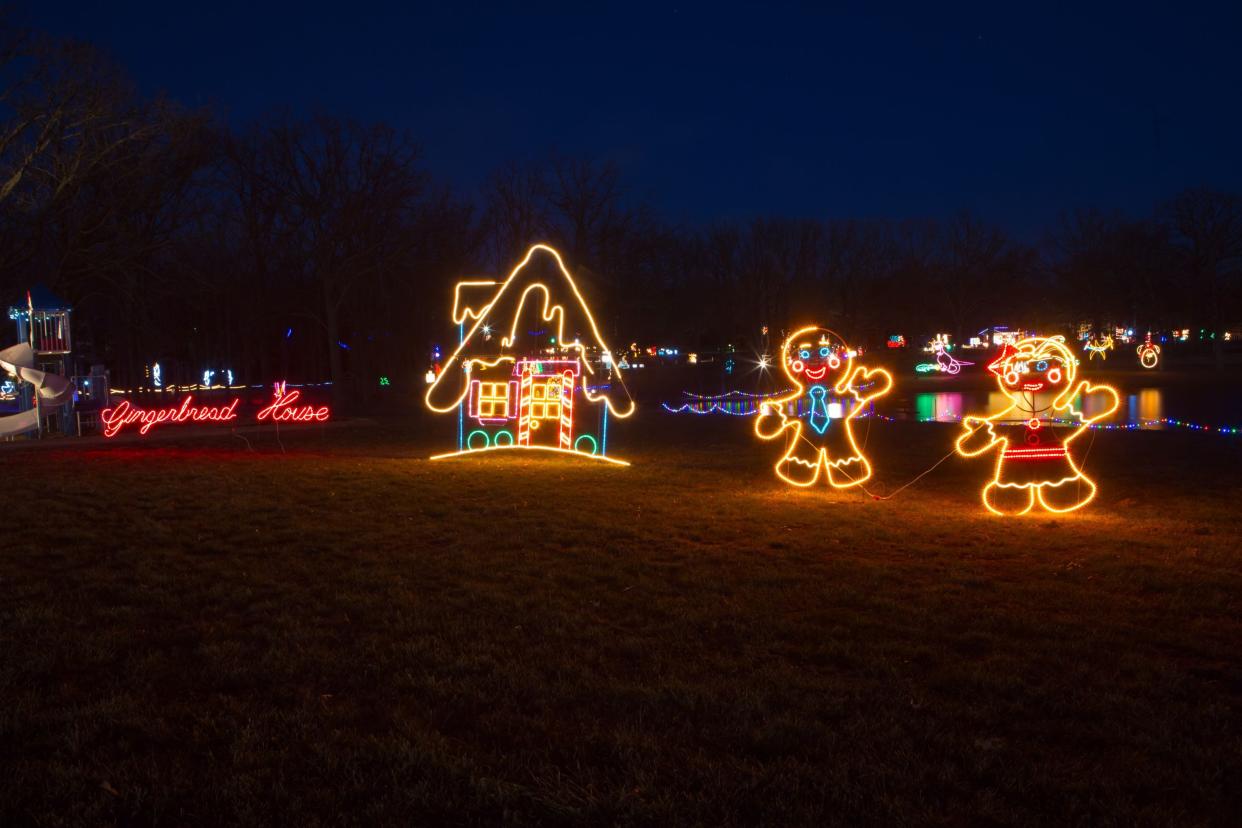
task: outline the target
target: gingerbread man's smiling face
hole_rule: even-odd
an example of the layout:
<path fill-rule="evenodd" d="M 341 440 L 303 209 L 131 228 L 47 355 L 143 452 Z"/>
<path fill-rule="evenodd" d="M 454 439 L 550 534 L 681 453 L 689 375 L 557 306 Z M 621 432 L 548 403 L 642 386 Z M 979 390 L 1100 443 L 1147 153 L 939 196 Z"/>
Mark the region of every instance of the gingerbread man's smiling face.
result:
<path fill-rule="evenodd" d="M 1051 395 L 1051 400 L 1056 400 L 1072 386 L 1076 373 L 1077 360 L 1060 339 L 1046 338 L 1033 338 L 1023 340 L 1012 346 L 1007 344 L 987 368 L 997 377 L 1000 390 L 1014 402 L 1029 406 L 1034 405 L 1037 395 Z"/>
<path fill-rule="evenodd" d="M 837 336 L 825 328 L 809 327 L 797 331 L 786 341 L 783 354 L 783 364 L 785 372 L 790 379 L 804 387 L 814 385 L 834 385 L 844 376 L 848 376 L 851 355 Z"/>

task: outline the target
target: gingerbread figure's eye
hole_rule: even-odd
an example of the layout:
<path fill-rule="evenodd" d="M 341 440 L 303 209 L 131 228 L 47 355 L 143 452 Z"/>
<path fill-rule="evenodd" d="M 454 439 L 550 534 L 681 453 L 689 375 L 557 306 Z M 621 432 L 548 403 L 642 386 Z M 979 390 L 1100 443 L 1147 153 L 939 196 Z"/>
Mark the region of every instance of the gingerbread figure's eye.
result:
<path fill-rule="evenodd" d="M 819 351 L 820 357 L 829 357 L 830 350 L 828 347 L 821 347 Z"/>
<path fill-rule="evenodd" d="M 805 349 L 799 351 L 799 355 L 801 359 L 805 360 L 810 358 L 810 351 Z"/>
<path fill-rule="evenodd" d="M 1048 362 L 1045 360 L 1041 360 L 1037 362 L 1035 367 L 1037 371 L 1042 372 L 1046 371 L 1048 367 Z"/>

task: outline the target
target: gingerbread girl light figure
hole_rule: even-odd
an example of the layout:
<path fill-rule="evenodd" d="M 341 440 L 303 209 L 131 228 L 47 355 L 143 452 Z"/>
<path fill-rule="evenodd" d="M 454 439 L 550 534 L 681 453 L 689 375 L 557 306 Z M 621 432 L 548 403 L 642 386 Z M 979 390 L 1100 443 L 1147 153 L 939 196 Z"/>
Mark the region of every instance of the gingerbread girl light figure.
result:
<path fill-rule="evenodd" d="M 871 476 L 871 466 L 856 442 L 852 429 L 854 419 L 865 411 L 866 404 L 887 393 L 892 388 L 892 379 L 887 371 L 854 365 L 855 353 L 834 333 L 826 328 L 811 326 L 795 331 L 784 343 L 781 356 L 783 370 L 794 386 L 790 393 L 761 403 L 755 423 L 755 432 L 761 439 L 770 440 L 784 434 L 787 439 L 786 449 L 775 467 L 777 475 L 791 485 L 809 488 L 823 476 L 835 489 L 860 485 Z M 848 413 L 841 404 L 829 399 L 830 395 L 853 398 Z M 791 402 L 803 410 L 803 416 L 789 416 L 786 410 Z"/>
<path fill-rule="evenodd" d="M 988 417 L 966 416 L 962 422 L 965 431 L 956 442 L 957 452 L 970 458 L 994 449 L 998 456 L 993 477 L 983 490 L 983 502 L 991 512 L 1002 515 L 1027 513 L 1038 504 L 1051 512 L 1069 512 L 1085 506 L 1096 494 L 1096 486 L 1078 467 L 1070 450 L 1071 443 L 1083 434 L 1089 425 L 1114 413 L 1120 401 L 1114 388 L 1083 381 L 1076 384 L 1077 360 L 1061 338 L 1032 337 L 1006 346 L 988 366 L 1010 406 Z M 1081 396 L 1083 411 L 1074 406 Z M 1087 407 L 1094 411 L 1088 416 L 1084 412 Z"/>

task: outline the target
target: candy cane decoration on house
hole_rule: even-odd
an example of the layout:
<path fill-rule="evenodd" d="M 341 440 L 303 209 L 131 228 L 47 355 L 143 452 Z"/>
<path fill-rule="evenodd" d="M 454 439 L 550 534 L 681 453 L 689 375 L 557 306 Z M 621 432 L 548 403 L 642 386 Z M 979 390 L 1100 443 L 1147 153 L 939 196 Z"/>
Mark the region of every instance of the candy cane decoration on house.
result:
<path fill-rule="evenodd" d="M 523 371 L 520 381 L 520 402 L 518 432 L 518 445 L 525 446 L 530 445 L 531 408 L 532 370 L 528 364 Z"/>
<path fill-rule="evenodd" d="M 562 375 L 561 402 L 559 406 L 559 447 L 564 450 L 572 450 L 573 412 L 573 399 L 574 377 L 571 371 L 566 370 Z"/>

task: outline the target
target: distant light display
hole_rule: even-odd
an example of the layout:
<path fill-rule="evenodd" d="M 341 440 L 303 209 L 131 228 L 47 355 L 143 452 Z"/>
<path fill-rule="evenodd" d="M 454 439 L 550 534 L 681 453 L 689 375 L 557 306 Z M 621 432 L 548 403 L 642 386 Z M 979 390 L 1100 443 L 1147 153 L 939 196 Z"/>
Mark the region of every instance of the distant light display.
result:
<path fill-rule="evenodd" d="M 1148 331 L 1144 342 L 1137 347 L 1137 352 L 1141 366 L 1146 369 L 1154 369 L 1159 365 L 1161 350 L 1159 345 L 1153 343 L 1151 339 L 1151 333 Z"/>
<path fill-rule="evenodd" d="M 1088 360 L 1093 359 L 1098 355 L 1102 361 L 1107 359 L 1107 351 L 1114 349 L 1114 340 L 1112 334 L 1104 334 L 1103 336 L 1089 338 L 1083 347 L 1089 354 Z"/>
<path fill-rule="evenodd" d="M 924 350 L 935 354 L 935 363 L 921 363 L 916 366 L 915 370 L 920 373 L 938 372 L 953 375 L 960 373 L 962 367 L 975 364 L 973 362 L 955 359 L 950 352 L 952 347 L 947 334 L 937 334 L 935 338 L 925 346 Z"/>

